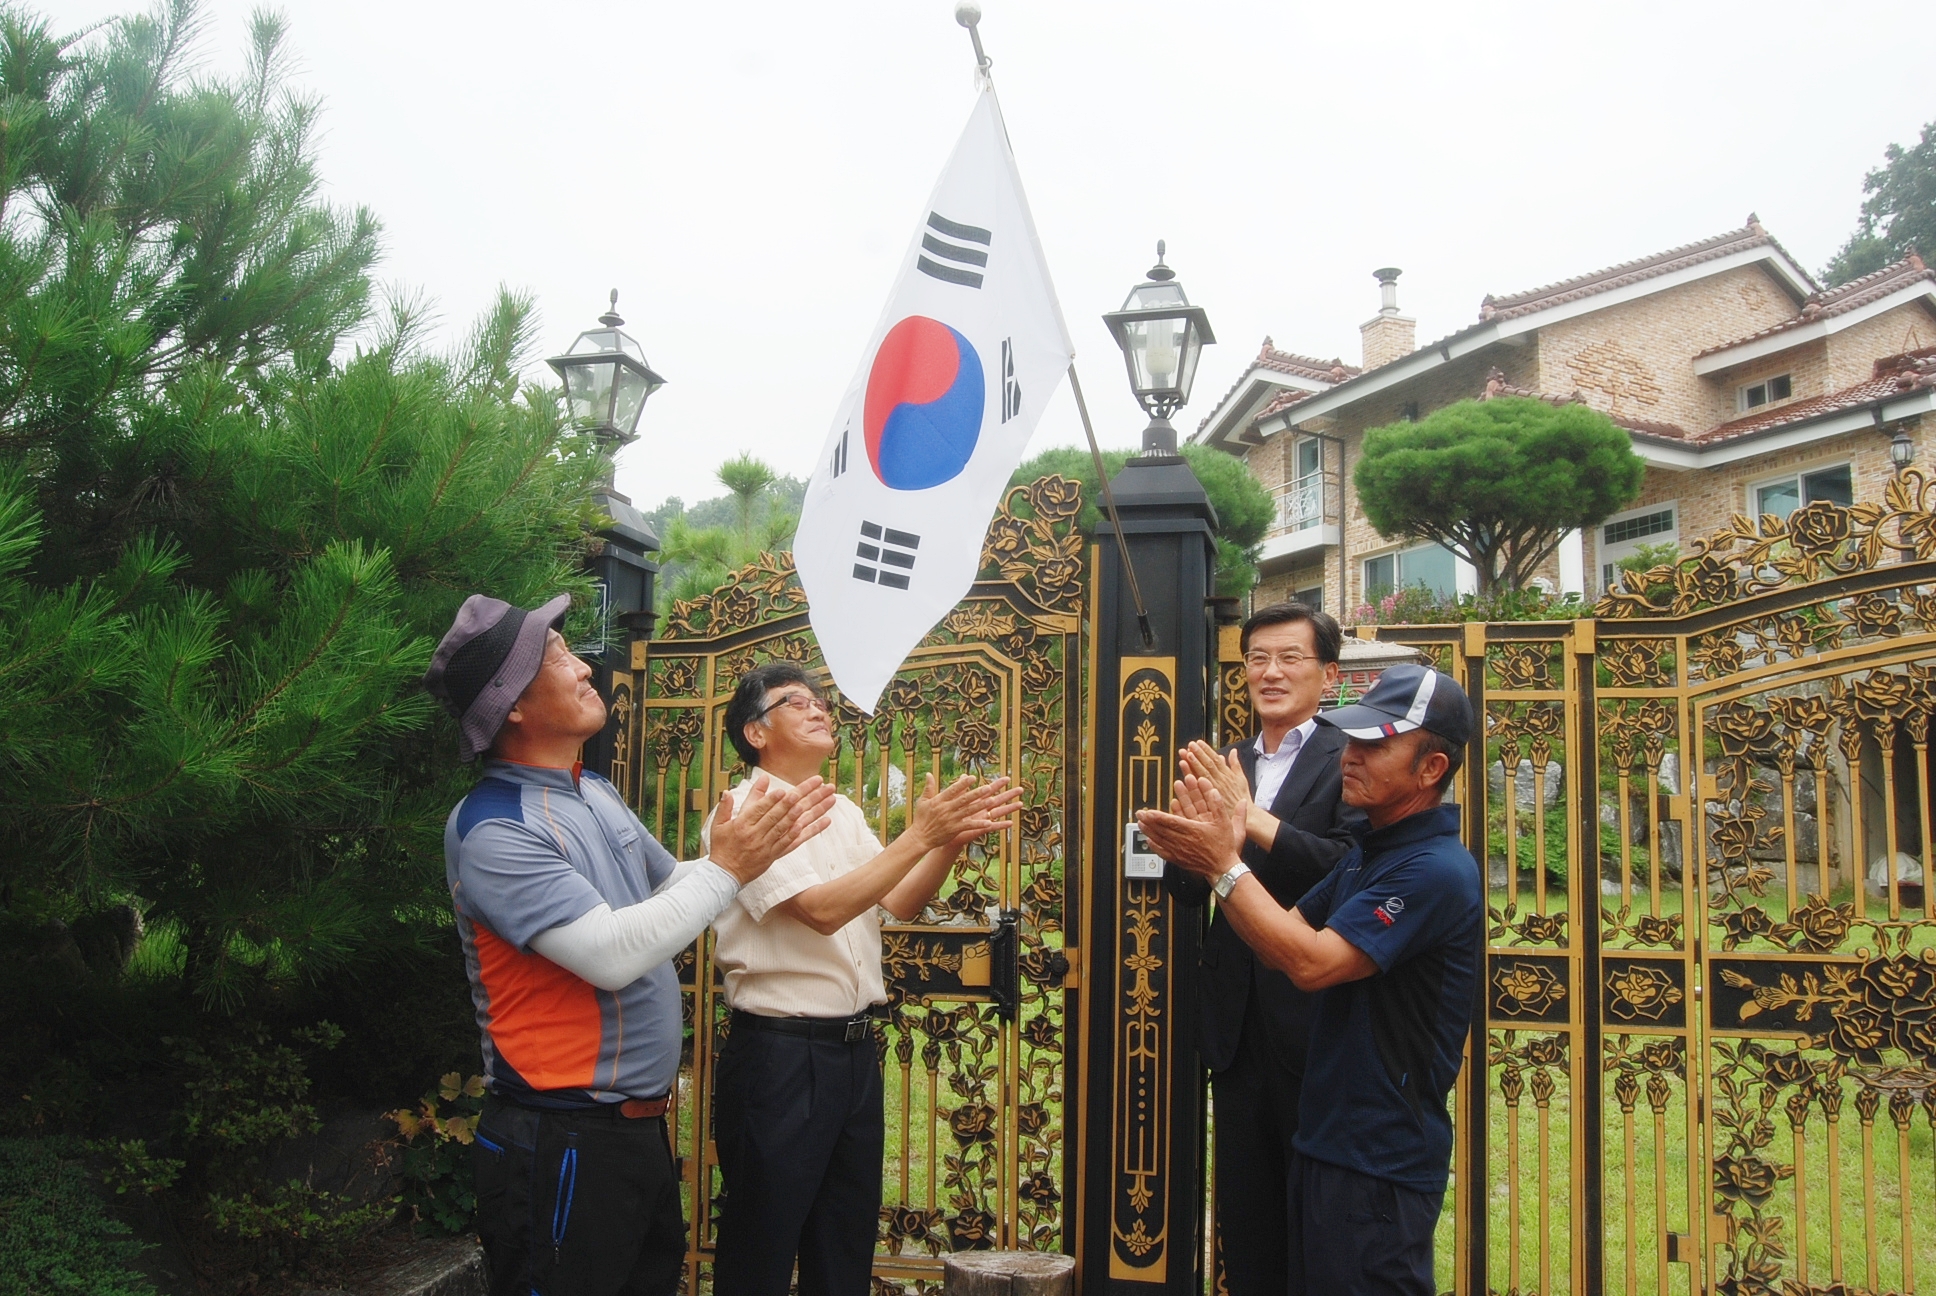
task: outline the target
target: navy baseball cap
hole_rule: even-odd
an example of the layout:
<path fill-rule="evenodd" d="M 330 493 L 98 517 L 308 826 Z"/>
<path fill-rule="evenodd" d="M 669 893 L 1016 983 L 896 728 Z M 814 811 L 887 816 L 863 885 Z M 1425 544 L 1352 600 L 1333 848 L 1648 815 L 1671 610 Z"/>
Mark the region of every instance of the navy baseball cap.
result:
<path fill-rule="evenodd" d="M 1473 725 L 1472 707 L 1462 687 L 1447 674 L 1425 666 L 1408 663 L 1389 667 L 1357 703 L 1318 713 L 1316 720 L 1341 730 L 1350 738 L 1373 741 L 1422 728 L 1459 747 L 1468 743 Z"/>

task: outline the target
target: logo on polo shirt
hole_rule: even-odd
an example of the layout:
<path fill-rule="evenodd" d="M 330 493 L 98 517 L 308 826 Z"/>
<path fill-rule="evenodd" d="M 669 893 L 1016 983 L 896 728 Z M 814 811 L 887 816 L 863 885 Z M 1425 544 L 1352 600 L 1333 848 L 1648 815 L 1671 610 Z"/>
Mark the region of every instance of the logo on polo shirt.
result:
<path fill-rule="evenodd" d="M 1399 915 L 1404 911 L 1405 903 L 1402 897 L 1393 896 L 1373 910 L 1378 918 L 1388 927 L 1392 926 Z"/>

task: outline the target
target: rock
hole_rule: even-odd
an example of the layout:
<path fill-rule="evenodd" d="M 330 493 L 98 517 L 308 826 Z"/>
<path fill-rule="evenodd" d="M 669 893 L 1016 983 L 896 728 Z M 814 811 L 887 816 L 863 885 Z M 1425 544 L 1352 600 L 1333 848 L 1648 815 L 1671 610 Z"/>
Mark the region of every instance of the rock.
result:
<path fill-rule="evenodd" d="M 1522 758 L 1515 773 L 1515 795 L 1517 809 L 1530 812 L 1535 806 L 1535 785 L 1534 769 L 1530 760 Z M 1561 761 L 1551 760 L 1545 770 L 1544 805 L 1549 808 L 1559 802 L 1564 790 L 1565 771 Z M 1504 795 L 1505 776 L 1503 762 L 1493 762 L 1488 771 L 1488 792 L 1495 802 Z"/>
<path fill-rule="evenodd" d="M 1619 824 L 1619 810 L 1617 805 L 1603 802 L 1599 810 L 1599 821 L 1604 826 L 1617 829 Z"/>
<path fill-rule="evenodd" d="M 1670 751 L 1664 754 L 1658 776 L 1658 781 L 1661 789 L 1671 795 L 1678 795 L 1681 789 L 1678 753 Z"/>
<path fill-rule="evenodd" d="M 1074 1257 L 1054 1252 L 1014 1251 L 970 1251 L 951 1254 L 945 1261 L 945 1293 L 949 1296 L 1070 1296 L 1074 1286 Z"/>
<path fill-rule="evenodd" d="M 1819 857 L 1819 832 L 1818 821 L 1814 813 L 1805 813 L 1798 809 L 1794 816 L 1795 855 L 1798 864 L 1802 862 L 1815 863 Z M 1801 799 L 1798 794 L 1797 799 L 1798 804 Z"/>
<path fill-rule="evenodd" d="M 1488 886 L 1502 888 L 1508 885 L 1510 881 L 1504 854 L 1494 854 L 1489 857 L 1487 870 Z"/>

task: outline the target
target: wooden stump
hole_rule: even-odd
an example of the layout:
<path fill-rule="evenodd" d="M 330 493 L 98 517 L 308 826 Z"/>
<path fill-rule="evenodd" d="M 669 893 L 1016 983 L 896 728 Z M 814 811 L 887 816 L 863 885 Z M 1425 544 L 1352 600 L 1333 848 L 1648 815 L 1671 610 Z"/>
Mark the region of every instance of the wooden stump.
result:
<path fill-rule="evenodd" d="M 948 1255 L 945 1264 L 945 1296 L 1072 1296 L 1075 1264 L 1073 1257 L 1059 1253 L 1024 1251 L 968 1251 Z"/>

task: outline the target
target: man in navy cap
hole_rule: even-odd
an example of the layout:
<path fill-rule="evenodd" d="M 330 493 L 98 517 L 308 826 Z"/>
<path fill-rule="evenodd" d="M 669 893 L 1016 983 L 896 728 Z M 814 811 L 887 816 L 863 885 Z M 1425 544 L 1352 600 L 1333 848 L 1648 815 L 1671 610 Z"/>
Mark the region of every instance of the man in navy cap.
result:
<path fill-rule="evenodd" d="M 1290 1210 L 1290 1293 L 1433 1294 L 1433 1237 L 1448 1177 L 1453 1132 L 1445 1103 L 1462 1062 L 1483 940 L 1483 892 L 1477 863 L 1459 841 L 1460 807 L 1444 803 L 1444 792 L 1461 766 L 1474 721 L 1468 698 L 1451 677 L 1420 665 L 1389 668 L 1360 702 L 1318 716 L 1349 739 L 1341 759 L 1343 801 L 1363 811 L 1369 823 L 1357 846 L 1291 909 L 1281 908 L 1240 859 L 1246 806 L 1228 804 L 1215 787 L 1190 775 L 1178 784 L 1174 813 L 1140 811 L 1137 821 L 1164 858 L 1214 882 L 1229 921 L 1261 960 L 1316 996 L 1315 1018 L 1294 1146 Z"/>
<path fill-rule="evenodd" d="M 749 882 L 825 826 L 834 791 L 815 777 L 782 792 L 761 780 L 740 801 L 720 804 L 707 858 L 680 864 L 647 832 L 611 783 L 578 765 L 579 747 L 607 723 L 606 704 L 590 683 L 591 667 L 571 652 L 559 632 L 570 598 L 562 595 L 532 611 L 473 594 L 438 647 L 423 683 L 458 721 L 461 758 L 485 757 L 480 783 L 452 811 L 445 832 L 447 874 L 482 1039 L 488 1098 L 475 1134 L 477 1225 L 487 1255 L 492 1296 L 671 1296 L 679 1284 L 686 1234 L 665 1115 L 677 1078 L 682 1041 L 680 989 L 671 962 Z"/>

